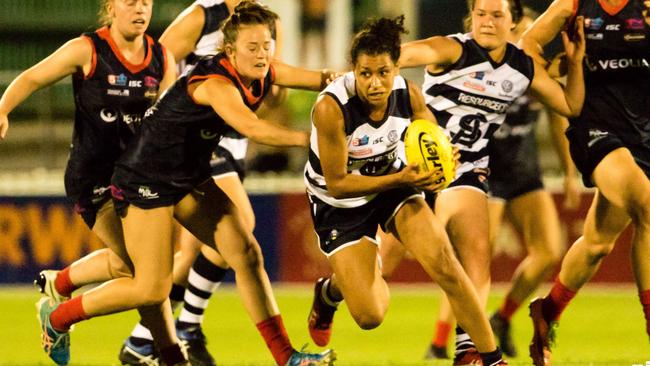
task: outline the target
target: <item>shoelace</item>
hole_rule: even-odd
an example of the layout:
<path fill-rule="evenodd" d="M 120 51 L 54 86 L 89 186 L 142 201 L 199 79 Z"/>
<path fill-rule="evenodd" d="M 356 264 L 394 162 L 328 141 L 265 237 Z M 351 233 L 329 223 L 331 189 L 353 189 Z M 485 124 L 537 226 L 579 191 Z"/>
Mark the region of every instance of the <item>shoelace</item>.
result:
<path fill-rule="evenodd" d="M 158 359 L 156 357 L 155 359 L 153 355 L 144 356 L 132 350 L 128 347 L 125 347 L 125 351 L 133 355 L 133 356 L 137 358 L 141 365 L 150 366 L 160 366 Z"/>

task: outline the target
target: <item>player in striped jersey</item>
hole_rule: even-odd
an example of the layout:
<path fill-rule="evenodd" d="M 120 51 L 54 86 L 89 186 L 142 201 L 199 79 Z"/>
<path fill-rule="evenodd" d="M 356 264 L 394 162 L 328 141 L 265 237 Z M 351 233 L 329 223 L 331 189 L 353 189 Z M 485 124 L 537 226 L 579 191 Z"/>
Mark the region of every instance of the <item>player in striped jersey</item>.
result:
<path fill-rule="evenodd" d="M 455 256 L 443 226 L 424 200 L 418 189 L 435 190 L 440 183 L 435 183 L 442 171 L 420 172 L 416 164 L 406 166 L 399 156 L 400 136 L 411 119 L 434 119 L 417 87 L 399 76 L 400 35 L 404 32 L 403 16 L 395 19 L 384 18 L 368 21 L 353 39 L 350 54 L 353 71 L 336 80 L 321 93 L 313 109 L 309 159 L 305 168 L 305 181 L 311 206 L 311 212 L 320 248 L 327 256 L 334 273 L 331 277 L 319 279 L 315 285 L 313 302 L 308 321 L 310 335 L 317 345 L 327 345 L 331 335 L 333 317 L 338 304 L 344 299 L 353 318 L 362 329 L 373 329 L 381 324 L 388 306 L 389 292 L 379 267 L 376 235 L 378 226 L 398 237 L 423 266 L 425 270 L 447 293 L 461 323 L 473 335 L 484 366 L 504 364 L 473 286 Z"/>
<path fill-rule="evenodd" d="M 613 250 L 616 239 L 631 222 L 635 229 L 632 245 L 632 263 L 640 299 L 646 320 L 646 332 L 650 335 L 650 240 L 650 137 L 648 130 L 650 119 L 650 6 L 649 0 L 555 0 L 527 33 L 523 36 L 523 45 L 530 54 L 543 61 L 539 52 L 562 28 L 580 18 L 584 18 L 588 55 L 583 64 L 587 91 L 584 107 L 580 115 L 571 119 L 566 134 L 569 140 L 571 155 L 581 173 L 586 186 L 598 188 L 586 218 L 582 235 L 571 247 L 563 259 L 559 275 L 546 297 L 534 300 L 529 306 L 534 328 L 530 351 L 535 366 L 551 365 L 550 340 L 560 316 L 577 292 L 595 274 L 603 260 Z"/>
<path fill-rule="evenodd" d="M 564 37 L 569 67 L 568 80 L 566 88 L 551 78 L 543 67 L 538 66 L 521 50 L 507 41 L 511 31 L 522 16 L 521 4 L 516 0 L 472 0 L 467 3 L 470 13 L 467 18 L 469 33 L 453 35 L 447 37 L 437 36 L 403 45 L 400 63 L 403 68 L 426 65 L 423 89 L 426 102 L 440 124 L 449 134 L 452 142 L 461 152 L 460 163 L 455 181 L 446 189 L 438 194 L 435 201 L 435 210 L 446 227 L 459 259 L 478 291 L 482 304 L 486 303 L 490 285 L 490 263 L 491 251 L 488 232 L 487 188 L 489 158 L 486 144 L 504 120 L 506 111 L 515 99 L 523 95 L 529 88 L 537 99 L 562 115 L 575 117 L 580 111 L 584 97 L 581 62 L 584 56 L 584 38 L 580 25 L 574 41 Z M 466 364 L 477 358 L 473 343 L 461 327 L 457 328 L 455 364 Z"/>

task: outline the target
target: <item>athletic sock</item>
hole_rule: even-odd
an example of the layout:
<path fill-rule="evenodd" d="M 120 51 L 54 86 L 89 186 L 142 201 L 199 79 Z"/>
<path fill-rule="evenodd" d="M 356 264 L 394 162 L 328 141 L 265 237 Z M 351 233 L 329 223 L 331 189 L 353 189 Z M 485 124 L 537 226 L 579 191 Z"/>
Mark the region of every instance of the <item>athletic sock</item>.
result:
<path fill-rule="evenodd" d="M 328 305 L 334 307 L 338 307 L 338 306 L 343 299 L 342 298 L 338 298 L 338 300 L 332 293 L 330 284 L 332 279 L 328 278 L 323 284 L 321 291 L 321 299 Z"/>
<path fill-rule="evenodd" d="M 577 292 L 568 288 L 560 282 L 559 278 L 557 278 L 554 283 L 550 292 L 549 295 L 544 298 L 542 304 L 542 310 L 544 317 L 547 321 L 557 321 L 566 307 L 575 296 Z"/>
<path fill-rule="evenodd" d="M 284 326 L 281 315 L 276 315 L 256 324 L 256 326 L 264 339 L 277 364 L 281 366 L 285 365 L 295 350 L 293 348 L 288 337 L 288 335 Z"/>
<path fill-rule="evenodd" d="M 498 348 L 494 351 L 486 353 L 480 353 L 481 359 L 484 366 L 495 366 L 502 362 L 503 361 L 502 357 L 502 353 L 500 349 L 501 348 L 496 347 Z"/>
<path fill-rule="evenodd" d="M 136 325 L 132 331 L 130 336 L 130 340 L 133 344 L 137 346 L 137 344 L 133 341 L 137 339 L 144 341 L 151 342 L 153 341 L 153 337 L 151 333 L 148 328 L 146 328 L 141 322 L 143 321 L 139 321 Z"/>
<path fill-rule="evenodd" d="M 190 271 L 188 278 L 188 286 L 184 295 L 184 304 L 178 319 L 180 322 L 196 324 L 201 324 L 203 319 L 204 313 L 208 305 L 210 297 L 214 291 L 218 288 L 226 273 L 227 269 L 222 268 L 210 262 L 203 254 L 199 254 Z"/>
<path fill-rule="evenodd" d="M 436 324 L 436 328 L 435 335 L 432 341 L 432 345 L 439 348 L 446 348 L 451 330 L 453 325 L 443 320 L 438 320 Z"/>
<path fill-rule="evenodd" d="M 169 365 L 172 366 L 182 362 L 187 361 L 178 343 L 170 346 L 160 349 L 161 358 L 165 365 Z"/>
<path fill-rule="evenodd" d="M 649 336 L 650 336 L 650 290 L 644 290 L 646 291 L 639 292 L 639 296 L 643 309 L 646 321 L 646 331 Z"/>
<path fill-rule="evenodd" d="M 455 355 L 459 355 L 473 348 L 475 349 L 476 347 L 473 342 L 470 338 L 468 334 L 458 325 L 455 330 L 456 332 L 455 351 Z"/>
<path fill-rule="evenodd" d="M 514 300 L 508 295 L 504 300 L 498 312 L 498 316 L 510 323 L 511 318 L 521 305 L 520 303 Z"/>
<path fill-rule="evenodd" d="M 62 303 L 50 314 L 50 324 L 57 332 L 67 332 L 73 324 L 90 318 L 83 309 L 82 300 L 83 295 L 80 295 Z"/>
<path fill-rule="evenodd" d="M 149 329 L 144 326 L 141 321 L 136 324 L 130 335 L 130 341 L 133 345 L 137 346 L 145 342 L 153 342 L 153 337 Z M 169 296 L 172 306 L 172 311 L 175 311 L 176 307 L 181 304 L 185 289 L 182 285 L 173 284 L 172 289 Z M 180 301 L 177 300 L 180 298 Z"/>
<path fill-rule="evenodd" d="M 62 270 L 58 272 L 56 278 L 54 282 L 54 287 L 58 293 L 65 297 L 70 297 L 72 292 L 78 288 L 71 282 L 70 275 L 70 267 L 67 267 Z"/>
<path fill-rule="evenodd" d="M 185 287 L 181 285 L 173 283 L 171 291 L 169 296 L 173 313 L 174 312 L 178 309 L 179 306 L 183 304 L 184 297 L 185 291 Z"/>

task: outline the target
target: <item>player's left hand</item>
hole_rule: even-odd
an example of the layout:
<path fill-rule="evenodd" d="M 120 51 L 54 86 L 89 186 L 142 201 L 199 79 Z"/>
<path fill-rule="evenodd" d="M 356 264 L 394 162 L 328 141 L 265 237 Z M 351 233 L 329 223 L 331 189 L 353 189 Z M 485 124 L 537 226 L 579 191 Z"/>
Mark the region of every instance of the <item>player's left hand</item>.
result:
<path fill-rule="evenodd" d="M 584 19 L 583 15 L 576 18 L 574 26 L 574 31 L 571 39 L 566 31 L 562 31 L 562 39 L 569 63 L 581 67 L 585 55 L 586 43 L 584 32 Z"/>

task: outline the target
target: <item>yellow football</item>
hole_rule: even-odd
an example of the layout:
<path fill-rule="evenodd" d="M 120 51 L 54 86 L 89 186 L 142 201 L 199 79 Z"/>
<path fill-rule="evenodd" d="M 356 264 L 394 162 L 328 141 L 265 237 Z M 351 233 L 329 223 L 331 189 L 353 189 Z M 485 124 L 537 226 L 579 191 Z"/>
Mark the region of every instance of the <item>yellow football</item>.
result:
<path fill-rule="evenodd" d="M 405 153 L 408 164 L 417 163 L 422 170 L 429 171 L 442 169 L 444 174 L 440 182 L 444 183 L 439 190 L 446 188 L 455 178 L 455 164 L 453 153 L 452 145 L 449 140 L 443 129 L 429 120 L 419 119 L 412 122 L 407 129 L 404 140 L 405 146 Z"/>

